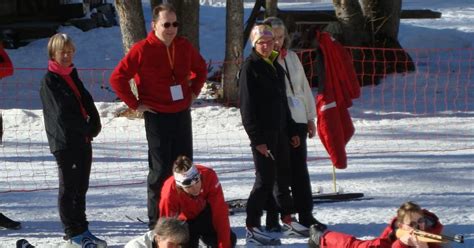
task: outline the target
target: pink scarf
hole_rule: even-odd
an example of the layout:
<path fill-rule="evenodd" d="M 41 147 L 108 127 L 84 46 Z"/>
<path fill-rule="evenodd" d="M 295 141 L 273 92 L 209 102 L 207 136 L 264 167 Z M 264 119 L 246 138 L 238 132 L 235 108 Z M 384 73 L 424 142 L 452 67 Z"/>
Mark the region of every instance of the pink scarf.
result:
<path fill-rule="evenodd" d="M 55 73 L 59 74 L 67 83 L 70 88 L 71 88 L 79 103 L 81 112 L 83 117 L 87 120 L 88 116 L 87 112 L 83 106 L 80 93 L 76 85 L 72 79 L 70 75 L 74 67 L 73 66 L 67 67 L 62 66 L 55 61 L 49 59 L 48 64 L 48 70 Z"/>

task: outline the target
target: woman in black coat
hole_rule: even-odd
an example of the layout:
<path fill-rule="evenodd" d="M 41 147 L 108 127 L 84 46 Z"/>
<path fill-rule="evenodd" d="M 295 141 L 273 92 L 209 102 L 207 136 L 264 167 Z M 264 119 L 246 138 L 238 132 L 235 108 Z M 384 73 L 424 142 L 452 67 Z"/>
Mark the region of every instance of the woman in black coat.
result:
<path fill-rule="evenodd" d="M 287 101 L 283 69 L 276 61 L 278 53 L 273 50 L 273 34 L 270 26 L 258 25 L 253 28 L 250 36 L 254 49 L 242 66 L 239 79 L 240 97 L 240 108 L 243 125 L 249 137 L 256 170 L 256 178 L 251 192 L 248 199 L 246 213 L 247 241 L 263 245 L 275 245 L 280 242 L 263 233 L 260 221 L 265 203 L 274 196 L 285 227 L 292 232 L 300 230 L 300 227 L 304 228 L 304 236 L 308 236 L 308 230 L 297 223 L 293 217 L 294 211 L 293 200 L 290 193 L 291 173 L 289 161 L 289 148 L 290 144 L 295 147 L 299 146 L 300 141 L 295 129 L 296 125 L 291 116 Z"/>
<path fill-rule="evenodd" d="M 92 156 L 91 140 L 98 135 L 101 129 L 100 118 L 91 95 L 85 88 L 72 62 L 75 51 L 75 47 L 70 37 L 65 34 L 56 34 L 49 40 L 48 47 L 49 60 L 48 65 L 48 70 L 41 83 L 40 95 L 43 107 L 44 122 L 50 149 L 58 164 L 59 190 L 58 201 L 60 216 L 65 232 L 65 238 L 70 244 L 79 245 L 91 240 L 100 247 L 106 247 L 106 242 L 96 237 L 89 232 L 86 216 L 86 195 L 89 185 L 89 178 L 91 170 Z"/>

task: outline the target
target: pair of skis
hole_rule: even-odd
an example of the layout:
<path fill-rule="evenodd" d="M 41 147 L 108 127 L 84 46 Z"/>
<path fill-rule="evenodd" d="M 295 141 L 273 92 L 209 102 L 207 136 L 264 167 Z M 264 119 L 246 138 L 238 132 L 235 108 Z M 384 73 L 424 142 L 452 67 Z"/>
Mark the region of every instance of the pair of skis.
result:
<path fill-rule="evenodd" d="M 326 203 L 346 201 L 353 201 L 368 200 L 373 198 L 366 198 L 363 193 L 341 193 L 338 192 L 334 193 L 324 193 L 326 194 L 319 193 L 315 193 L 312 195 L 313 203 L 315 204 Z M 228 205 L 230 214 L 236 214 L 234 213 L 244 212 L 247 204 L 247 199 L 235 199 L 226 201 Z"/>
<path fill-rule="evenodd" d="M 321 193 L 321 190 L 320 190 L 312 195 L 313 202 L 314 204 L 325 203 L 337 202 L 344 201 L 351 201 L 368 200 L 373 198 L 366 198 L 363 193 L 343 193 L 342 190 L 337 191 L 336 180 L 336 171 L 334 166 L 332 166 L 332 175 L 333 187 L 334 193 Z M 232 215 L 236 213 L 245 211 L 247 203 L 247 199 L 234 199 L 225 202 L 228 204 L 230 214 Z"/>

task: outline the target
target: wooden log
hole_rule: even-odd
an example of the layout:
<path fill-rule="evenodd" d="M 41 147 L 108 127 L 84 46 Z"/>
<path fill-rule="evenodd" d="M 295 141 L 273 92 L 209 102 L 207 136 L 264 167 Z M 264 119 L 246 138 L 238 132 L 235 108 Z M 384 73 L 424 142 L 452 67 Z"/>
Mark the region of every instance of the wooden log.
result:
<path fill-rule="evenodd" d="M 325 23 L 330 22 L 337 21 L 334 10 L 279 10 L 278 15 L 283 19 L 290 17 L 292 18 L 294 22 L 313 23 Z M 424 10 L 402 10 L 401 15 L 401 19 L 434 19 L 441 18 L 441 12 L 434 11 L 426 9 Z"/>

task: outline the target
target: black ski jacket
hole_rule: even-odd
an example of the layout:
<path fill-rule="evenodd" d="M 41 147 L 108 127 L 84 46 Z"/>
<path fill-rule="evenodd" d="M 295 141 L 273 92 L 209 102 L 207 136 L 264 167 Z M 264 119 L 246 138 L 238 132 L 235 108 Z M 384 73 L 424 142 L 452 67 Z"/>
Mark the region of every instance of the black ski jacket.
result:
<path fill-rule="evenodd" d="M 285 81 L 285 74 L 284 70 L 277 61 L 273 61 L 273 66 L 268 63 L 253 50 L 242 66 L 239 78 L 240 102 L 240 109 L 243 125 L 250 139 L 252 146 L 268 143 L 264 140 L 265 134 L 272 133 L 287 129 L 289 137 L 297 135 L 296 130 L 296 124 L 291 117 L 286 94 Z"/>
<path fill-rule="evenodd" d="M 79 102 L 74 93 L 65 80 L 59 75 L 48 70 L 41 83 L 40 95 L 43 106 L 44 122 L 51 153 L 62 150 L 75 148 L 83 146 L 91 142 L 92 138 L 97 136 L 101 130 L 101 124 L 99 114 L 96 108 L 92 97 L 86 89 L 78 76 L 77 70 L 74 68 L 70 75 L 80 92 L 82 104 L 89 116 L 88 121 L 82 115 Z"/>

